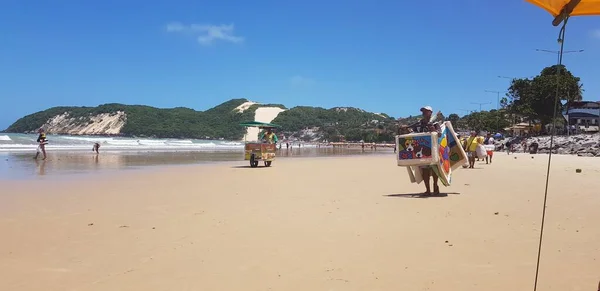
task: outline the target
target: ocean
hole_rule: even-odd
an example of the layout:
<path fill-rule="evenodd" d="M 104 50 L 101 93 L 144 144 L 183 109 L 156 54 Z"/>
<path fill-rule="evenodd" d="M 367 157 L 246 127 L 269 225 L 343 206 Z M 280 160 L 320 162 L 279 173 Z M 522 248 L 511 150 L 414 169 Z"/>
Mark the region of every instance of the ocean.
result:
<path fill-rule="evenodd" d="M 124 170 L 181 165 L 207 164 L 219 162 L 231 162 L 237 166 L 244 166 L 249 163 L 243 159 L 244 141 L 239 141 L 182 139 L 160 139 L 90 136 L 46 135 L 49 143 L 46 147 L 47 159 L 42 161 L 41 158 L 33 160 L 38 146 L 36 134 L 14 134 L 0 133 L 0 180 L 27 179 L 53 179 L 75 175 L 104 173 Z M 285 145 L 277 151 L 277 159 L 284 158 L 318 157 L 348 155 L 388 154 L 393 151 L 389 149 L 370 150 L 362 151 L 358 148 L 345 148 L 304 144 L 300 147 L 293 143 L 291 148 L 287 149 Z M 100 155 L 93 154 L 92 147 L 95 142 L 100 143 Z"/>

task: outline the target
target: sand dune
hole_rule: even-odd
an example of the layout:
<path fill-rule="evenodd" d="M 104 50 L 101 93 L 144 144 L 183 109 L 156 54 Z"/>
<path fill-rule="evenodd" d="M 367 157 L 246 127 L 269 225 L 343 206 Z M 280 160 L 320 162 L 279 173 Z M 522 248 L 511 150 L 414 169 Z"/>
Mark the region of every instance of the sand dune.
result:
<path fill-rule="evenodd" d="M 278 107 L 261 107 L 256 109 L 255 114 L 255 121 L 269 123 L 273 121 L 277 116 L 277 115 L 285 110 Z M 254 141 L 258 140 L 258 135 L 260 130 L 257 128 L 248 128 L 245 139 L 248 141 Z"/>
<path fill-rule="evenodd" d="M 308 159 L 279 159 L 270 168 L 246 169 L 246 163 L 185 167 L 97 176 L 86 176 L 70 181 L 1 182 L 0 209 L 0 282 L 1 290 L 307 290 L 532 290 L 544 186 L 546 156 L 506 155 L 498 153 L 493 165 L 478 164 L 477 169 L 457 171 L 445 197 L 420 198 L 411 194 L 423 191 L 421 186 L 408 183 L 405 169 L 395 166 L 394 156 Z M 554 155 L 539 290 L 596 290 L 600 276 L 600 178 L 598 159 Z"/>

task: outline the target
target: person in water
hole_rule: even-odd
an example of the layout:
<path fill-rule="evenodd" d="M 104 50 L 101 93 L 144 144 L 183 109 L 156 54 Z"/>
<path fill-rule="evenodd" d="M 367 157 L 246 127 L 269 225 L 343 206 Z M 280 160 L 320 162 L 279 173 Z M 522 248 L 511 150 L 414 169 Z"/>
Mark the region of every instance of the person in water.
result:
<path fill-rule="evenodd" d="M 278 142 L 278 138 L 271 128 L 267 128 L 266 132 L 264 132 L 261 138 L 262 141 L 271 144 L 275 144 Z"/>
<path fill-rule="evenodd" d="M 436 132 L 441 135 L 441 128 L 438 122 L 434 122 L 432 119 L 433 113 L 433 108 L 429 106 L 425 106 L 420 109 L 422 113 L 422 119 L 418 121 L 418 122 L 408 127 L 414 132 L 420 133 L 427 132 Z M 437 175 L 430 166 L 419 166 L 425 184 L 426 190 L 425 195 L 431 195 L 430 183 L 430 179 L 433 178 L 433 194 L 440 194 L 438 183 L 438 177 Z"/>
<path fill-rule="evenodd" d="M 46 154 L 45 147 L 48 143 L 48 141 L 46 137 L 46 135 L 43 128 L 40 128 L 38 131 L 39 134 L 37 139 L 38 145 L 37 151 L 35 156 L 34 159 L 37 159 L 41 151 L 42 155 L 43 153 L 43 159 L 41 160 L 45 160 L 47 156 Z"/>

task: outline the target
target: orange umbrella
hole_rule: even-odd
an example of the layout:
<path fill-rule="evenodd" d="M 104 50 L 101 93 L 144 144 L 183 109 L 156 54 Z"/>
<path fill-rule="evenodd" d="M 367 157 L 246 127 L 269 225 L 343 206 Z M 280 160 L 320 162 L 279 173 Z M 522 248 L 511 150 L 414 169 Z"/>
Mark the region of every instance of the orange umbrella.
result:
<path fill-rule="evenodd" d="M 545 10 L 555 17 L 552 25 L 557 26 L 566 18 L 573 16 L 581 16 L 600 15 L 600 0 L 524 0 Z"/>

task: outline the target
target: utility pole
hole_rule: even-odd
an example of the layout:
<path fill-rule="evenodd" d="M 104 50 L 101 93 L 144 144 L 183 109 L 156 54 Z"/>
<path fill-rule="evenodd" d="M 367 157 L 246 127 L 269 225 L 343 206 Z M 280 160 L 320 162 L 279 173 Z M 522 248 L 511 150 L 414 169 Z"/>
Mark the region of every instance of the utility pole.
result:
<path fill-rule="evenodd" d="M 484 92 L 491 93 L 495 93 L 497 96 L 497 110 L 499 110 L 500 104 L 500 99 L 499 97 L 501 92 L 499 91 L 488 90 L 484 90 Z"/>

